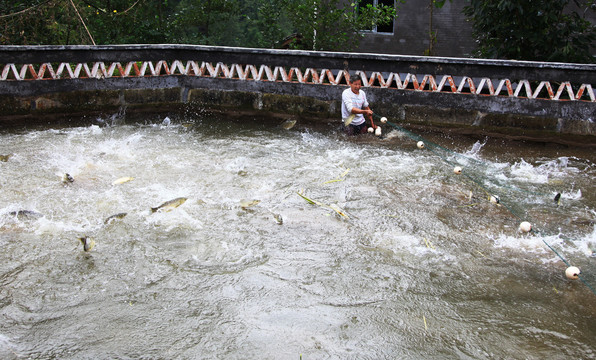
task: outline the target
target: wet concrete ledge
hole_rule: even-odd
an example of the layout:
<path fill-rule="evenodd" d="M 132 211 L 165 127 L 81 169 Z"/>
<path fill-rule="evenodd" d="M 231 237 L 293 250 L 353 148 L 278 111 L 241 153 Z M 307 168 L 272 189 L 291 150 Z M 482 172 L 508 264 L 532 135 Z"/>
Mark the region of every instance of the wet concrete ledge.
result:
<path fill-rule="evenodd" d="M 61 121 L 76 121 L 125 111 L 128 117 L 155 112 L 171 112 L 187 116 L 217 112 L 231 115 L 248 114 L 254 119 L 295 117 L 303 122 L 340 124 L 340 96 L 346 85 L 335 85 L 230 79 L 182 75 L 161 76 L 64 79 L 52 80 L 0 81 L 0 127 L 20 126 Z M 588 101 L 550 100 L 406 90 L 389 88 L 369 87 L 364 89 L 375 112 L 406 128 L 442 129 L 446 131 L 588 146 L 596 146 L 596 103 Z M 437 68 L 464 71 L 477 75 L 488 69 L 493 76 L 515 73 L 530 79 L 546 74 L 552 79 L 562 80 L 569 74 L 577 81 L 594 82 L 595 72 L 589 67 L 571 64 L 533 64 L 484 60 L 386 56 L 367 54 L 350 54 L 297 52 L 291 60 L 307 66 L 314 66 L 318 61 L 333 66 L 348 65 L 350 71 L 365 68 L 379 69 L 400 60 L 408 66 L 430 71 Z M 79 62 L 94 59 L 114 61 L 124 48 L 108 47 L 98 52 L 97 48 L 76 48 L 36 47 L 32 54 L 17 46 L 21 55 L 30 57 L 19 62 L 34 61 L 40 56 L 50 56 L 55 62 L 67 52 Z M 217 54 L 207 52 L 207 58 L 219 59 L 223 56 L 229 56 L 231 61 L 250 58 L 257 63 L 268 61 L 273 64 L 288 64 L 286 52 L 269 50 L 208 48 Z M 177 58 L 190 58 L 196 55 L 197 47 L 190 49 L 168 46 L 161 52 L 153 46 L 137 48 L 133 46 L 123 56 L 127 58 L 163 58 L 163 51 L 176 52 Z M 10 58 L 17 62 L 16 54 L 3 48 L 0 52 L 0 64 Z"/>

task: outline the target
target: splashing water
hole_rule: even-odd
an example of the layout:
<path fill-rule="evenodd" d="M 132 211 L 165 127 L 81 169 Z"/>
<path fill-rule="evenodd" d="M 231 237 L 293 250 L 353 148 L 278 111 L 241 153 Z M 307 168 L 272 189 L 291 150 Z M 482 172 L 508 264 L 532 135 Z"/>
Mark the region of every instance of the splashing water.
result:
<path fill-rule="evenodd" d="M 4 358 L 62 358 L 100 357 L 123 358 L 371 358 L 528 358 L 549 357 L 594 358 L 596 298 L 584 284 L 565 279 L 565 266 L 542 242 L 548 241 L 594 283 L 596 270 L 592 249 L 596 240 L 595 168 L 589 153 L 565 154 L 521 147 L 515 159 L 510 149 L 494 147 L 491 139 L 470 144 L 463 170 L 481 181 L 454 175 L 451 164 L 396 133 L 381 140 L 371 135 L 351 139 L 331 130 L 316 131 L 296 125 L 290 129 L 251 122 L 193 120 L 193 127 L 181 126 L 172 115 L 170 124 L 72 127 L 1 134 L 0 154 L 14 154 L 1 164 L 0 235 L 0 311 L 0 354 Z M 188 200 L 172 210 L 152 213 L 151 208 L 182 196 Z M 532 222 L 538 232 L 527 235 L 518 232 L 519 216 Z M 83 252 L 78 236 L 91 236 L 97 244 L 89 253 Z M 502 206 L 490 203 L 482 186 L 501 196 Z M 18 216 L 18 210 L 32 210 L 41 216 Z M 63 173 L 72 174 L 74 183 L 62 184 Z M 125 216 L 105 224 L 106 217 L 125 212 Z M 307 203 L 297 191 L 325 206 Z M 563 194 L 558 204 L 551 199 L 557 191 Z M 133 180 L 115 184 L 114 180 L 125 177 Z M 342 217 L 330 205 L 346 212 Z"/>

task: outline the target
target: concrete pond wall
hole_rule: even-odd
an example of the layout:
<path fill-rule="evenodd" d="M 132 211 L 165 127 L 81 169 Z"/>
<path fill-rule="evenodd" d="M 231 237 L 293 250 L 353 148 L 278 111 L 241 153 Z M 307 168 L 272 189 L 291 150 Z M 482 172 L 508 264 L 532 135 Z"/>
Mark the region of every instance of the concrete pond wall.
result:
<path fill-rule="evenodd" d="M 306 123 L 341 123 L 340 98 L 350 75 L 359 74 L 365 78 L 363 88 L 375 112 L 406 128 L 421 128 L 543 141 L 596 146 L 596 102 L 593 87 L 596 82 L 596 65 L 590 65 L 370 54 L 318 52 L 178 45 L 119 45 L 113 46 L 0 46 L 0 126 L 18 126 L 86 118 L 126 111 L 126 116 L 133 118 L 138 114 L 173 112 L 178 113 L 214 112 L 251 119 L 265 119 L 294 117 Z"/>

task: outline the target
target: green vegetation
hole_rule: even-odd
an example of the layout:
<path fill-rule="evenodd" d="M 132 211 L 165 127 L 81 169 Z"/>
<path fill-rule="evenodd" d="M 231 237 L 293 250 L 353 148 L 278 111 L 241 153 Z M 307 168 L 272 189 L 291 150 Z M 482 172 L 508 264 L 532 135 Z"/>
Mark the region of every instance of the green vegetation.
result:
<path fill-rule="evenodd" d="M 158 43 L 215 45 L 266 48 L 285 48 L 311 50 L 348 51 L 356 49 L 366 30 L 391 23 L 396 17 L 396 8 L 403 0 L 395 0 L 396 7 L 386 5 L 387 1 L 358 0 L 85 0 L 0 0 L 0 45 L 132 44 L 154 44 Z M 467 0 L 464 14 L 471 23 L 478 46 L 475 56 L 487 58 L 588 63 L 596 62 L 592 54 L 596 37 L 596 27 L 585 18 L 586 14 L 596 11 L 596 0 Z M 429 47 L 424 54 L 433 55 L 437 35 L 433 25 L 433 10 L 444 6 L 448 0 L 427 0 L 429 15 Z"/>
<path fill-rule="evenodd" d="M 596 62 L 595 58 L 590 54 L 590 48 L 596 38 L 596 27 L 583 17 L 587 12 L 596 10 L 596 2 L 574 0 L 572 4 L 569 0 L 470 0 L 470 5 L 465 6 L 464 13 L 473 24 L 473 33 L 479 45 L 476 55 L 480 57 L 522 60 L 592 63 Z"/>
<path fill-rule="evenodd" d="M 359 6 L 360 0 L 347 3 L 339 0 L 208 0 L 204 1 L 190 0 L 16 0 L 0 2 L 0 45 L 34 45 L 160 43 L 195 44 L 276 48 L 283 47 L 312 50 L 351 50 L 357 47 L 362 30 L 388 23 L 396 16 L 395 8 L 385 6 Z"/>

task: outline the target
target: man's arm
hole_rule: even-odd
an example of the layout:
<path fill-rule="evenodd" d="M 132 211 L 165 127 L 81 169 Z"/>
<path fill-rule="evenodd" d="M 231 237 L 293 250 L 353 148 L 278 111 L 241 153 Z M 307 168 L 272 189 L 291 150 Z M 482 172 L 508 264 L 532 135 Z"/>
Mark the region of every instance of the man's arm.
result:
<path fill-rule="evenodd" d="M 376 129 L 376 125 L 374 124 L 372 114 L 373 116 L 373 112 L 368 105 L 365 108 L 361 109 L 352 108 L 352 113 L 361 114 L 363 114 L 371 123 L 371 127 L 372 125 L 373 129 Z"/>

